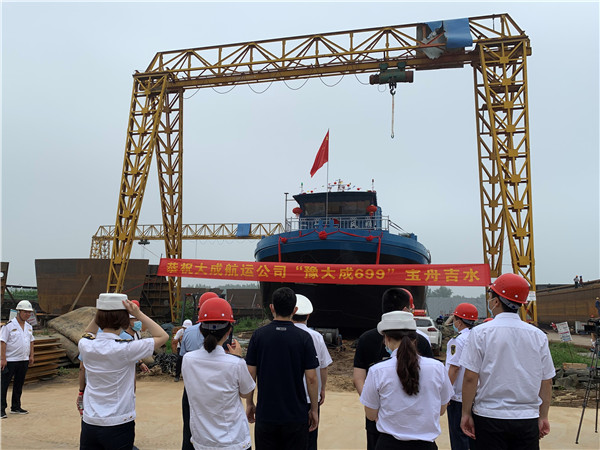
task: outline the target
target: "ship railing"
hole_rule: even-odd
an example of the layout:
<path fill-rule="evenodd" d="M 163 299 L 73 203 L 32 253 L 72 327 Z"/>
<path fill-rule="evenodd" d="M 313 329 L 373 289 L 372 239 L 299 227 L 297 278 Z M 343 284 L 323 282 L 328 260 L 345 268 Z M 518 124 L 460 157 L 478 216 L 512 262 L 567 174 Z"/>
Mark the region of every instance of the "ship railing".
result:
<path fill-rule="evenodd" d="M 388 216 L 375 216 L 371 217 L 365 216 L 328 216 L 326 219 L 325 217 L 317 218 L 312 217 L 306 218 L 287 218 L 285 225 L 285 231 L 307 230 L 329 228 L 340 228 L 346 229 L 369 230 L 396 231 L 400 234 L 409 234 L 396 224 L 390 220 Z"/>

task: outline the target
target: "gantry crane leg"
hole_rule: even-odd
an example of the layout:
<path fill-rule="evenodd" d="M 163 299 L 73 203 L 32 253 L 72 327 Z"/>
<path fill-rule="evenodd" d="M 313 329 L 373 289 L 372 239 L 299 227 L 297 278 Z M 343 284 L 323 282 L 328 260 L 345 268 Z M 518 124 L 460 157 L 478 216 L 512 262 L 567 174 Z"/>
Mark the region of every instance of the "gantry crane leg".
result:
<path fill-rule="evenodd" d="M 479 166 L 484 249 L 484 258 L 490 265 L 492 278 L 502 274 L 501 267 L 504 237 L 508 239 L 513 272 L 522 275 L 530 284 L 531 290 L 535 291 L 530 160 L 528 124 L 526 58 L 529 50 L 528 39 L 517 39 L 513 41 L 485 41 L 478 44 L 480 61 L 474 64 L 476 109 L 479 156 Z M 522 314 L 523 318 L 537 322 L 536 306 L 534 300 Z"/>
<path fill-rule="evenodd" d="M 167 258 L 182 258 L 182 211 L 183 177 L 183 88 L 176 91 L 167 93 L 163 98 L 162 114 L 157 137 L 157 151 L 156 155 L 158 168 L 159 187 L 161 198 L 161 205 L 165 235 L 165 247 Z M 169 288 L 171 319 L 174 322 L 179 315 L 181 294 L 181 277 L 168 277 Z"/>
<path fill-rule="evenodd" d="M 107 286 L 107 292 L 119 292 L 123 291 L 123 285 L 131 251 L 151 163 L 151 157 L 157 143 L 157 137 L 167 84 L 167 75 L 153 75 L 142 77 L 134 77 L 134 83 L 132 95 L 122 176 L 119 195 L 119 199 Z"/>

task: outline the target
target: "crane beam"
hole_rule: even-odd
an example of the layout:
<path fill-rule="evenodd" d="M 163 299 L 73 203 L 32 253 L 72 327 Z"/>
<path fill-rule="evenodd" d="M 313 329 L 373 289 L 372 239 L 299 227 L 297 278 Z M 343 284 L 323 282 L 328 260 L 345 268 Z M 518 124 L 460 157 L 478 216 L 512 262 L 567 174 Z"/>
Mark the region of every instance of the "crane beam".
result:
<path fill-rule="evenodd" d="M 474 49 L 451 45 L 439 34 L 441 22 L 407 24 L 195 48 L 157 53 L 144 73 L 135 72 L 123 170 L 107 288 L 109 292 L 121 290 L 136 231 L 152 153 L 157 152 L 166 253 L 170 258 L 181 258 L 181 240 L 184 233 L 181 223 L 182 195 L 182 93 L 189 89 L 377 72 L 385 65 L 400 63 L 407 69 L 426 70 L 462 67 L 470 63 L 474 72 L 484 257 L 495 277 L 501 273 L 504 241 L 508 241 L 513 271 L 524 276 L 535 291 L 527 96 L 526 59 L 531 53 L 528 37 L 507 13 L 469 18 L 467 24 Z M 176 291 L 171 293 L 171 307 L 179 308 L 177 280 L 171 280 Z M 529 314 L 535 319 L 535 301 Z M 106 250 L 99 241 L 97 251 Z"/>
<path fill-rule="evenodd" d="M 239 223 L 209 223 L 207 224 L 186 224 L 182 225 L 181 240 L 230 240 L 259 239 L 281 233 L 285 230 L 281 223 L 251 223 L 247 234 L 239 235 Z M 93 237 L 90 252 L 90 258 L 95 259 L 110 258 L 110 245 L 115 237 L 115 226 L 104 225 L 99 227 Z M 165 240 L 166 234 L 164 225 L 160 224 L 154 225 L 137 225 L 133 240 L 135 241 Z"/>

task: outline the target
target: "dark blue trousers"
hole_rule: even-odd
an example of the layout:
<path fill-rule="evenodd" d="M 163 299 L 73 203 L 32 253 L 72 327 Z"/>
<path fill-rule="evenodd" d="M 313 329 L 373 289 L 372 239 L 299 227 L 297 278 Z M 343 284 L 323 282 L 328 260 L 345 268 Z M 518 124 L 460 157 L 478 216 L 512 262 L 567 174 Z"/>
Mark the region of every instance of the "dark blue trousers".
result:
<path fill-rule="evenodd" d="M 448 421 L 450 441 L 452 450 L 475 450 L 475 442 L 464 434 L 460 426 L 462 411 L 462 402 L 451 400 L 448 405 L 447 410 Z"/>

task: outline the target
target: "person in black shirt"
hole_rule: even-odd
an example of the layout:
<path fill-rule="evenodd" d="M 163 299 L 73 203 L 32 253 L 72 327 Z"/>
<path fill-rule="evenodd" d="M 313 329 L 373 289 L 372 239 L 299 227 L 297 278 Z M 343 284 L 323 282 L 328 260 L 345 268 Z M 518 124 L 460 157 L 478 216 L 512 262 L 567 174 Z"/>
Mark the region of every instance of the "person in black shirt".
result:
<path fill-rule="evenodd" d="M 359 339 L 357 345 L 354 359 L 353 378 L 354 385 L 359 395 L 361 395 L 369 367 L 385 358 L 389 357 L 389 353 L 386 350 L 382 337 L 379 333 L 376 328 L 362 334 Z M 408 311 L 412 308 L 413 302 L 412 294 L 408 290 L 401 288 L 390 288 L 383 293 L 382 300 L 382 314 L 394 311 Z M 376 422 L 365 418 L 366 422 L 365 428 L 367 433 L 367 450 L 374 450 L 379 436 L 379 432 L 376 428 Z M 417 351 L 421 356 L 433 358 L 433 353 L 428 339 L 417 332 Z"/>
<path fill-rule="evenodd" d="M 257 382 L 258 388 L 258 402 L 254 405 L 254 391 L 247 400 L 246 414 L 250 423 L 255 423 L 255 444 L 257 450 L 305 450 L 308 442 L 308 433 L 318 427 L 318 382 L 316 370 L 319 366 L 317 355 L 311 336 L 303 330 L 295 326 L 291 320 L 297 310 L 295 293 L 289 288 L 285 287 L 276 290 L 273 294 L 270 306 L 274 319 L 271 323 L 256 330 L 251 337 L 247 350 L 246 361 L 250 373 Z M 305 375 L 310 402 L 308 406 L 304 384 Z"/>

